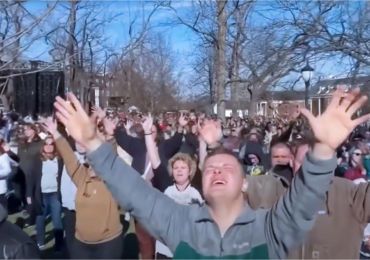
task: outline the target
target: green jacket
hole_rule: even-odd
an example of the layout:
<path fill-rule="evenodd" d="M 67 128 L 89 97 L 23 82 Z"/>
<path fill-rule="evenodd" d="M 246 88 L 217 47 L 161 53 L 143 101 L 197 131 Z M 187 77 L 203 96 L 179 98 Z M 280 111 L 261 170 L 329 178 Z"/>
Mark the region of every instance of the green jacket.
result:
<path fill-rule="evenodd" d="M 109 144 L 104 144 L 95 151 L 88 154 L 89 162 L 96 172 L 104 181 L 114 197 L 121 206 L 128 211 L 158 240 L 166 244 L 173 253 L 175 259 L 188 259 L 215 258 L 219 259 L 244 258 L 254 259 L 285 258 L 289 252 L 300 244 L 305 233 L 311 229 L 315 221 L 315 216 L 325 197 L 336 166 L 336 158 L 326 161 L 316 160 L 310 153 L 304 160 L 301 171 L 286 194 L 277 203 L 271 210 L 252 210 L 246 203 L 244 211 L 222 237 L 218 227 L 212 218 L 206 204 L 201 206 L 195 205 L 190 206 L 177 204 L 174 200 L 149 186 L 137 172 L 118 157 Z"/>

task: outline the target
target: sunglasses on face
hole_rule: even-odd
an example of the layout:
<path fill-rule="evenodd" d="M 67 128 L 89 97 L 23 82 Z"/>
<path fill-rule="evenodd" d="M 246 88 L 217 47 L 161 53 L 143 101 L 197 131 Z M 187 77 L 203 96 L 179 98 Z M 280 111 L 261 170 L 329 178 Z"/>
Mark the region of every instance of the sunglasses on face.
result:
<path fill-rule="evenodd" d="M 354 153 L 354 155 L 359 156 L 363 155 L 361 154 L 363 153 Z"/>

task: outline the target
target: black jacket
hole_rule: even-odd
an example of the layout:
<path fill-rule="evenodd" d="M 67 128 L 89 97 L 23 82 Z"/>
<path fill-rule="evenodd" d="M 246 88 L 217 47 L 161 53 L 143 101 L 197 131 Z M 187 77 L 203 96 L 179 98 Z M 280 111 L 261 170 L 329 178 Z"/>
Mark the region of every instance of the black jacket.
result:
<path fill-rule="evenodd" d="M 132 167 L 143 176 L 145 170 L 146 154 L 147 153 L 146 146 L 144 138 L 135 138 L 130 136 L 124 131 L 117 129 L 115 133 L 115 137 L 118 145 L 129 154 L 133 158 Z M 161 161 L 160 163 L 167 167 L 168 160 L 176 154 L 180 149 L 182 142 L 183 135 L 176 133 L 172 138 L 159 142 L 158 146 L 158 150 Z M 173 181 L 168 174 L 168 176 L 164 176 L 154 176 L 153 182 L 153 186 L 158 189 L 162 191 L 169 186 L 173 184 Z"/>
<path fill-rule="evenodd" d="M 194 158 L 195 155 L 197 155 L 197 150 L 198 152 L 199 146 L 198 137 L 192 134 L 189 134 L 185 135 L 185 141 L 182 145 L 179 152 L 187 154 Z"/>
<path fill-rule="evenodd" d="M 7 214 L 4 208 L 0 204 L 0 259 L 41 259 L 38 248 L 27 234 L 17 226 L 7 221 Z"/>
<path fill-rule="evenodd" d="M 31 191 L 27 195 L 27 197 L 31 197 L 32 202 L 33 210 L 36 215 L 42 215 L 43 213 L 43 200 L 41 184 L 42 176 L 42 166 L 40 170 L 41 171 L 35 171 L 32 180 L 28 180 L 27 185 L 27 191 Z M 59 198 L 61 201 L 60 185 L 61 187 L 61 177 L 64 165 L 62 160 L 58 158 L 58 176 L 57 174 L 58 192 Z"/>
<path fill-rule="evenodd" d="M 34 188 L 33 182 L 36 177 L 41 173 L 42 169 L 42 163 L 40 154 L 42 146 L 42 140 L 36 139 L 30 143 L 20 143 L 18 146 L 19 168 L 24 174 L 26 179 L 26 185 L 27 183 L 26 189 L 27 197 L 31 197 L 34 192 L 32 189 Z"/>
<path fill-rule="evenodd" d="M 118 145 L 130 155 L 133 157 L 132 167 L 142 175 L 145 170 L 146 154 L 147 152 L 144 138 L 135 138 L 130 136 L 124 131 L 117 129 L 115 133 L 115 137 Z M 161 162 L 165 165 L 167 165 L 169 159 L 175 155 L 179 150 L 182 144 L 182 140 L 183 136 L 177 132 L 172 138 L 159 142 L 158 147 L 158 151 L 160 156 Z"/>

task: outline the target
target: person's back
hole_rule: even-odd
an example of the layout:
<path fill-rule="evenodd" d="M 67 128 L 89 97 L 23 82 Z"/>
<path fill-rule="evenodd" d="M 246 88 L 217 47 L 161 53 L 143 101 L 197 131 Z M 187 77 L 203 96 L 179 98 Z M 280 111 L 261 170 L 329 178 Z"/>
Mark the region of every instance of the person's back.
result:
<path fill-rule="evenodd" d="M 33 242 L 29 236 L 17 226 L 7 221 L 7 213 L 4 208 L 0 205 L 0 259 L 40 259 L 39 251 L 37 247 Z"/>

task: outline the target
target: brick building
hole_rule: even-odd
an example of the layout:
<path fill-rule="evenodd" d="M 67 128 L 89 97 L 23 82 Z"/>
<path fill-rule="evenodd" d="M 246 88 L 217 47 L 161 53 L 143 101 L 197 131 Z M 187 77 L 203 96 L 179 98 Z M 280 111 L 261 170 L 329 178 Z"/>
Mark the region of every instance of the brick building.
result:
<path fill-rule="evenodd" d="M 297 91 L 291 90 L 293 91 L 269 91 L 265 92 L 261 99 L 261 101 L 256 104 L 256 110 L 258 115 L 269 116 L 291 116 L 297 112 L 300 107 L 304 107 L 304 91 Z"/>
<path fill-rule="evenodd" d="M 359 76 L 361 77 L 351 78 L 325 79 L 317 82 L 310 90 L 310 96 L 309 103 L 311 111 L 314 115 L 322 114 L 325 109 L 329 103 L 332 95 L 335 90 L 339 87 L 344 87 L 346 92 L 353 88 L 359 87 L 362 93 L 370 97 L 370 76 Z M 362 109 L 368 111 L 369 109 L 367 106 Z"/>

